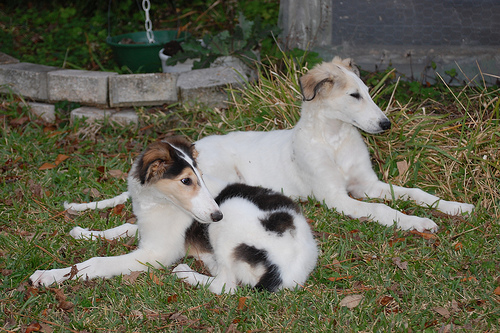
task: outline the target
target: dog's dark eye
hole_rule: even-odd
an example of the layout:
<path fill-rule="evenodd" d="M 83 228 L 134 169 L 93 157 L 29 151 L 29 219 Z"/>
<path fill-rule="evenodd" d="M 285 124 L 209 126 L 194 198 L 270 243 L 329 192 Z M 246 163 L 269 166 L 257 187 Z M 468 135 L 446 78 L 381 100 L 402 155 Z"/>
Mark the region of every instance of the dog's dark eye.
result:
<path fill-rule="evenodd" d="M 357 92 L 355 93 L 351 93 L 350 96 L 357 99 L 361 99 L 361 97 L 359 93 Z"/>
<path fill-rule="evenodd" d="M 183 184 L 188 186 L 192 184 L 192 180 L 189 178 L 185 178 L 181 179 L 181 181 Z"/>

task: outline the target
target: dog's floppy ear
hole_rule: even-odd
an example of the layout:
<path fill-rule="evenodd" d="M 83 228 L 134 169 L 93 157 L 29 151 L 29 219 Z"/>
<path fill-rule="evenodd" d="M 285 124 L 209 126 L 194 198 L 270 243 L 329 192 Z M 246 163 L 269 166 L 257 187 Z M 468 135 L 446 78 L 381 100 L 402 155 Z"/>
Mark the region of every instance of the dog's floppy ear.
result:
<path fill-rule="evenodd" d="M 351 58 L 347 58 L 342 61 L 342 62 L 344 66 L 353 72 L 359 77 L 360 77 L 360 73 L 358 68 L 354 62 Z"/>
<path fill-rule="evenodd" d="M 152 181 L 152 180 L 162 178 L 163 175 L 173 163 L 172 152 L 173 148 L 167 142 L 156 142 L 149 145 L 144 153 L 139 158 L 136 177 L 140 180 L 141 184 Z"/>
<path fill-rule="evenodd" d="M 195 148 L 195 145 L 193 144 L 191 144 L 190 149 L 191 156 L 196 160 L 198 156 L 198 152 Z"/>
<path fill-rule="evenodd" d="M 333 78 L 328 76 L 322 75 L 313 69 L 308 72 L 308 73 L 301 77 L 299 81 L 301 90 L 303 97 L 303 101 L 310 101 L 314 99 L 325 85 L 329 85 L 333 86 L 334 82 Z"/>

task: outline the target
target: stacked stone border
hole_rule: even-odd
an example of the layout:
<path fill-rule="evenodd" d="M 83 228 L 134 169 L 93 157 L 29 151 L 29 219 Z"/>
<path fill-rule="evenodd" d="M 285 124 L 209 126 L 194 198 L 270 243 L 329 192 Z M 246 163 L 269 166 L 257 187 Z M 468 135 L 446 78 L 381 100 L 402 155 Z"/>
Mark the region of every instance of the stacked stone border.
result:
<path fill-rule="evenodd" d="M 242 66 L 209 68 L 176 73 L 120 74 L 112 72 L 92 71 L 68 69 L 22 62 L 5 54 L 0 54 L 0 92 L 7 93 L 12 92 L 22 96 L 30 101 L 32 112 L 49 122 L 55 121 L 54 103 L 61 101 L 78 102 L 82 107 L 71 111 L 71 119 L 86 117 L 89 121 L 107 118 L 111 121 L 124 124 L 139 122 L 133 107 L 138 106 L 151 106 L 177 103 L 186 105 L 195 104 L 203 104 L 209 107 L 225 107 L 227 100 L 227 94 L 225 90 L 228 86 L 240 86 L 248 81 L 248 69 Z"/>

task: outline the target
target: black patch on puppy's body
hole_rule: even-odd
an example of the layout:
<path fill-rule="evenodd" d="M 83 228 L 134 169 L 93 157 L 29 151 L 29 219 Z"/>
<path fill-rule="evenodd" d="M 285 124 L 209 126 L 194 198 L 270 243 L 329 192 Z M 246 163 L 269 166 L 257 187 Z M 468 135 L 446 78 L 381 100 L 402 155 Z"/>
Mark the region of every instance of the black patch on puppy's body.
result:
<path fill-rule="evenodd" d="M 260 221 L 265 230 L 277 233 L 281 237 L 285 231 L 295 229 L 293 216 L 286 212 L 274 212 L 270 214 L 264 219 L 261 219 Z"/>
<path fill-rule="evenodd" d="M 298 205 L 294 201 L 287 197 L 270 189 L 246 185 L 238 183 L 229 185 L 223 189 L 215 199 L 216 203 L 220 205 L 224 202 L 232 198 L 241 198 L 249 201 L 256 205 L 260 210 L 267 211 L 276 210 L 280 208 L 286 208 L 291 209 L 298 213 L 300 212 Z"/>
<path fill-rule="evenodd" d="M 209 233 L 208 229 L 210 225 L 206 223 L 201 223 L 195 220 L 194 219 L 191 225 L 186 231 L 185 236 L 185 245 L 186 249 L 192 253 L 213 253 L 213 248 L 210 242 L 209 237 Z"/>
<path fill-rule="evenodd" d="M 267 290 L 271 292 L 276 292 L 282 283 L 281 275 L 278 267 L 270 262 L 267 257 L 267 251 L 255 248 L 256 247 L 245 244 L 240 244 L 235 248 L 233 253 L 235 259 L 248 263 L 250 266 L 254 267 L 258 265 L 263 265 L 265 269 L 265 273 L 260 277 L 259 281 L 255 286 L 256 289 L 260 289 Z"/>

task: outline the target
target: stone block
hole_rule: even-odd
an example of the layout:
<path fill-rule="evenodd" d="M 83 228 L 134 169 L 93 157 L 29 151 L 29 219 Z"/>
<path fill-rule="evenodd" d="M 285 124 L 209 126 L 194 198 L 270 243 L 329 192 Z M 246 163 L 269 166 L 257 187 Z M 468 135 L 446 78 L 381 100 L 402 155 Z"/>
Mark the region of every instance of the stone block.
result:
<path fill-rule="evenodd" d="M 177 83 L 179 89 L 180 99 L 182 103 L 187 105 L 195 103 L 204 104 L 211 107 L 223 107 L 227 105 L 227 93 L 223 90 L 229 86 L 242 86 L 248 79 L 243 68 L 236 66 L 234 67 L 222 67 L 194 70 L 180 74 Z"/>
<path fill-rule="evenodd" d="M 108 81 L 110 77 L 118 75 L 118 73 L 77 70 L 59 70 L 51 72 L 47 75 L 48 85 L 49 100 L 54 101 L 58 101 L 65 100 L 73 102 L 78 102 L 84 104 L 99 106 L 108 106 Z"/>
<path fill-rule="evenodd" d="M 124 110 L 117 111 L 111 115 L 110 120 L 112 122 L 116 122 L 116 123 L 121 125 L 138 124 L 139 120 L 138 116 L 134 109 L 122 109 Z"/>
<path fill-rule="evenodd" d="M 96 107 L 80 107 L 71 111 L 70 118 L 70 122 L 72 123 L 78 118 L 86 118 L 86 123 L 92 123 L 98 120 L 102 121 L 106 119 L 106 118 L 110 118 L 114 111 L 114 110 L 105 109 L 101 109 Z"/>
<path fill-rule="evenodd" d="M 73 123 L 77 118 L 85 118 L 87 123 L 92 123 L 96 121 L 105 121 L 114 122 L 120 125 L 138 124 L 138 117 L 134 109 L 125 109 L 118 111 L 111 109 L 103 109 L 95 107 L 81 107 L 71 111 L 70 121 Z"/>
<path fill-rule="evenodd" d="M 18 59 L 11 56 L 2 52 L 0 52 L 0 64 L 12 64 L 21 62 Z"/>
<path fill-rule="evenodd" d="M 16 94 L 18 94 L 24 97 L 43 101 L 48 100 L 48 83 L 47 74 L 53 71 L 59 70 L 59 68 L 50 66 L 39 65 L 30 63 L 15 63 L 13 64 L 6 64 L 0 65 L 0 92 L 9 92 L 11 90 Z"/>
<path fill-rule="evenodd" d="M 177 74 L 171 73 L 153 73 L 149 74 L 137 74 L 119 75 L 110 77 L 110 107 L 156 105 L 161 105 L 165 103 L 174 103 L 178 101 L 177 94 Z"/>
<path fill-rule="evenodd" d="M 39 103 L 34 102 L 30 102 L 29 104 L 31 109 L 31 112 L 41 118 L 46 122 L 50 123 L 54 123 L 56 119 L 55 110 L 55 106 L 51 104 Z"/>

